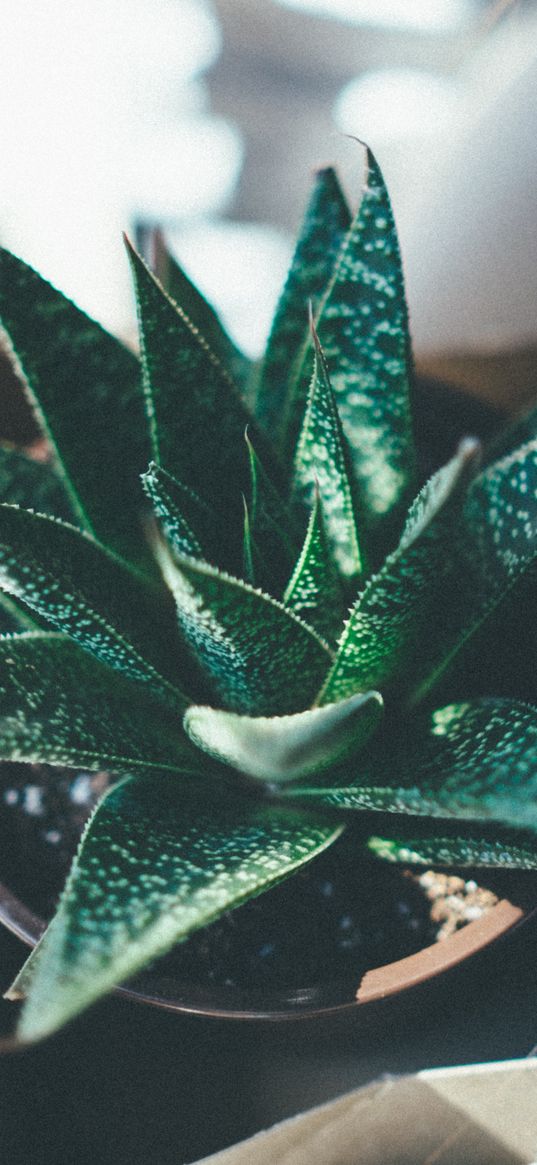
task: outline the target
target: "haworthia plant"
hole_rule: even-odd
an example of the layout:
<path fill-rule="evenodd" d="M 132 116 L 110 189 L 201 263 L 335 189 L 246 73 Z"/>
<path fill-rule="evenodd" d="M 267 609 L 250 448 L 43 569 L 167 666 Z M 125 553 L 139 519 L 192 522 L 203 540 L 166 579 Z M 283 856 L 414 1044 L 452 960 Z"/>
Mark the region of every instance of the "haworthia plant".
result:
<path fill-rule="evenodd" d="M 376 822 L 374 836 L 359 842 L 385 861 L 537 867 L 537 718 L 535 685 L 515 698 L 494 694 L 495 672 L 483 678 L 482 691 L 445 693 L 452 662 L 493 627 L 498 668 L 509 649 L 497 629 L 518 604 L 528 619 L 537 546 L 537 440 L 532 417 L 482 453 L 470 433 L 427 483 L 417 481 L 410 394 L 412 371 L 402 272 L 392 212 L 380 169 L 369 153 L 367 185 L 353 221 L 332 170 L 318 175 L 261 368 L 253 375 L 216 316 L 157 239 L 158 279 L 131 248 L 141 334 L 141 377 L 137 360 L 20 261 L 0 251 L 0 314 L 48 441 L 49 464 L 37 464 L 10 447 L 0 451 L 0 566 L 5 632 L 0 638 L 0 758 L 107 770 L 116 781 L 90 821 L 54 920 L 11 990 L 12 997 L 28 996 L 19 1027 L 23 1042 L 42 1037 L 196 929 L 290 874 L 332 842 L 361 812 Z"/>

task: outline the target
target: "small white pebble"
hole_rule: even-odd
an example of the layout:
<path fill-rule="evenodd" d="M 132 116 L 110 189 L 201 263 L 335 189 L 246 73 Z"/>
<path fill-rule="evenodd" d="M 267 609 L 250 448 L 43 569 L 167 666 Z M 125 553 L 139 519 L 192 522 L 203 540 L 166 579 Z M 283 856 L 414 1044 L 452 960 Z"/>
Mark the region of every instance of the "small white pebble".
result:
<path fill-rule="evenodd" d="M 465 917 L 468 922 L 475 921 L 482 917 L 483 911 L 482 907 L 476 905 L 476 906 L 467 907 L 465 911 Z"/>
<path fill-rule="evenodd" d="M 73 803 L 79 805 L 86 805 L 91 797 L 91 775 L 86 773 L 80 773 L 73 783 L 70 790 L 70 798 Z"/>
<path fill-rule="evenodd" d="M 13 805 L 17 804 L 19 797 L 18 791 L 14 789 L 7 789 L 4 793 L 4 800 L 7 805 Z"/>
<path fill-rule="evenodd" d="M 467 894 L 475 893 L 478 889 L 478 885 L 476 881 L 472 879 L 465 882 L 465 889 Z"/>

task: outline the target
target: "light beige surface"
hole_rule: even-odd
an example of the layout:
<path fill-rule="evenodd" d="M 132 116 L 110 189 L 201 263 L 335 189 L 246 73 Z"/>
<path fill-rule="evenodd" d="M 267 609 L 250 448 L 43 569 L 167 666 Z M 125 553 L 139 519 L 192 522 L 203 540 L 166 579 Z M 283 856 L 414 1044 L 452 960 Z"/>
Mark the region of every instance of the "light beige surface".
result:
<path fill-rule="evenodd" d="M 537 1158 L 537 1058 L 520 1061 L 425 1071 L 416 1075 L 380 1081 L 307 1113 L 289 1120 L 234 1147 L 205 1159 L 197 1165 L 516 1165 L 535 1165 Z"/>

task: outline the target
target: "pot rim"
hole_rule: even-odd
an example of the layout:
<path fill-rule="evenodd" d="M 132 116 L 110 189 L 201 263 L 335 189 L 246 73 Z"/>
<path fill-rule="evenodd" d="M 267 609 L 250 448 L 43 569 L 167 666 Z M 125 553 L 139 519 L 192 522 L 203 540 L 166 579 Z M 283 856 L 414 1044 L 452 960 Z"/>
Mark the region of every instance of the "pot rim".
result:
<path fill-rule="evenodd" d="M 344 1013 L 359 1012 L 385 1000 L 405 995 L 456 968 L 537 916 L 535 887 L 520 887 L 516 903 L 503 897 L 479 919 L 470 922 L 446 939 L 434 943 L 411 955 L 367 971 L 359 983 L 346 979 L 290 990 L 269 991 L 220 986 L 211 988 L 189 983 L 179 983 L 154 971 L 137 976 L 132 985 L 115 987 L 114 994 L 127 1000 L 175 1012 L 220 1019 L 282 1021 L 305 1019 Z M 0 883 L 0 922 L 27 946 L 34 947 L 46 928 L 46 923 L 34 913 L 6 886 Z"/>

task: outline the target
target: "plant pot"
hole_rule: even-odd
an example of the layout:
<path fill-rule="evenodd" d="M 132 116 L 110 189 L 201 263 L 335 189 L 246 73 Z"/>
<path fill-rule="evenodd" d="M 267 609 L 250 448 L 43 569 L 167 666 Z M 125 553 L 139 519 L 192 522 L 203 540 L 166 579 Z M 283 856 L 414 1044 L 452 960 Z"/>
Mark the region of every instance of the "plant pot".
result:
<path fill-rule="evenodd" d="M 466 962 L 498 940 L 509 935 L 534 913 L 537 905 L 537 879 L 532 874 L 495 879 L 498 901 L 484 914 L 441 942 L 429 943 L 400 957 L 389 957 L 377 966 L 361 967 L 358 963 L 343 975 L 328 972 L 317 980 L 299 974 L 293 984 L 252 986 L 224 983 L 202 985 L 193 973 L 177 975 L 162 963 L 148 969 L 132 984 L 117 989 L 119 994 L 130 999 L 170 1010 L 224 1018 L 277 1020 L 372 1012 L 389 1001 L 397 1004 Z M 503 419 L 497 411 L 446 386 L 421 380 L 415 386 L 416 437 L 420 458 L 420 475 L 424 481 L 438 465 L 448 459 L 462 434 L 472 433 L 486 439 L 492 436 Z M 30 947 L 37 942 L 45 926 L 45 920 L 10 884 L 0 886 L 0 921 Z M 0 877 L 6 878 L 5 869 L 0 868 Z"/>

